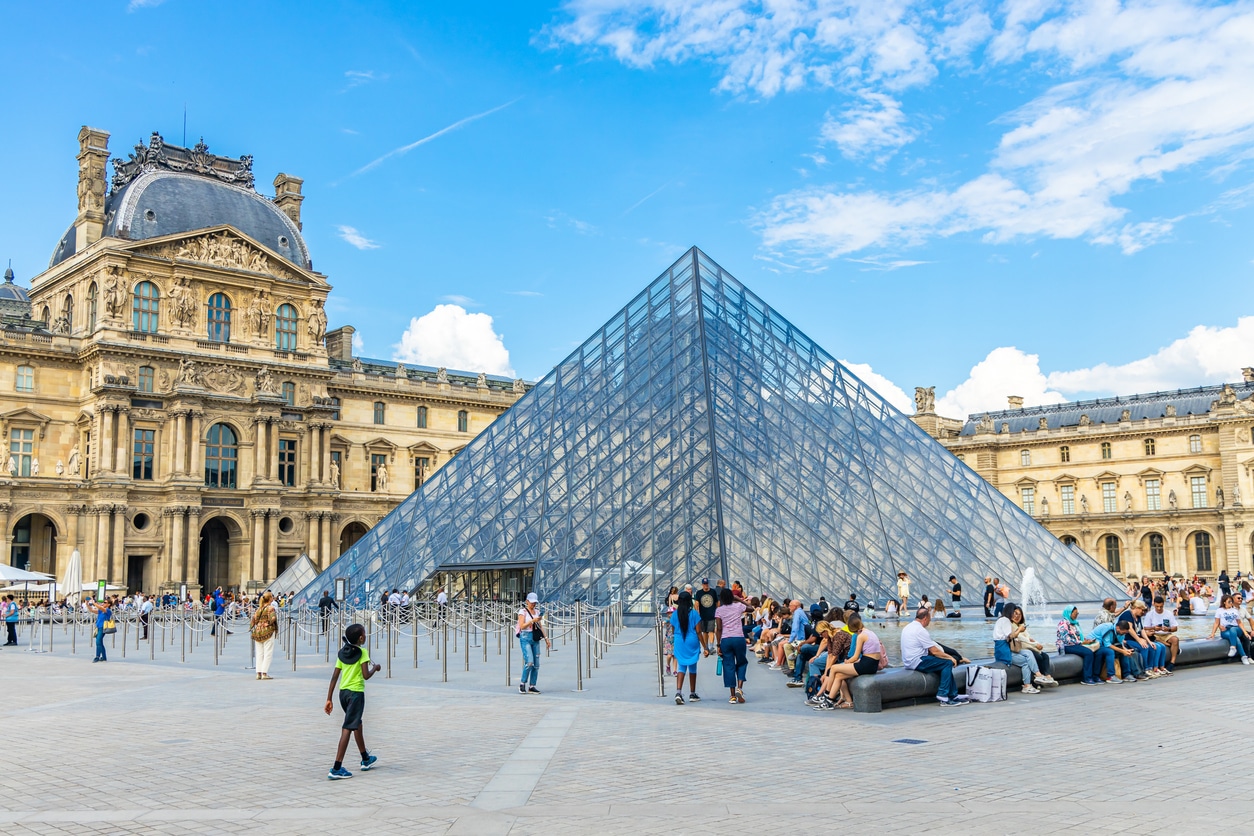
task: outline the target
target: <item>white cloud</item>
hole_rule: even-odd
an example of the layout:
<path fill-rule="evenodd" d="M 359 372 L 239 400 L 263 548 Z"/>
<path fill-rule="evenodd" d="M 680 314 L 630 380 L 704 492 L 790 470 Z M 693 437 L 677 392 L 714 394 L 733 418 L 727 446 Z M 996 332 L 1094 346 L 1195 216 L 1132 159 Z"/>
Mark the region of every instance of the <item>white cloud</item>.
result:
<path fill-rule="evenodd" d="M 376 73 L 372 70 L 364 71 L 350 70 L 343 73 L 348 82 L 344 89 L 347 90 L 375 81 L 383 81 L 389 78 L 387 74 Z"/>
<path fill-rule="evenodd" d="M 469 313 L 462 307 L 450 304 L 440 304 L 425 316 L 413 318 L 398 343 L 393 346 L 393 359 L 398 361 L 510 376 L 514 374 L 502 337 L 494 331 L 493 318 L 485 313 Z"/>
<path fill-rule="evenodd" d="M 823 140 L 835 144 L 846 159 L 855 160 L 871 156 L 882 162 L 892 153 L 915 138 L 915 133 L 905 126 L 905 118 L 900 102 L 888 95 L 868 91 L 863 94 L 859 103 L 851 105 L 834 117 L 830 112 L 820 132 Z"/>
<path fill-rule="evenodd" d="M 889 379 L 874 371 L 870 364 L 852 363 L 841 359 L 841 364 L 897 409 L 908 414 L 913 411 L 913 399 L 907 396 L 904 391 Z"/>
<path fill-rule="evenodd" d="M 352 350 L 355 355 L 361 356 L 364 352 L 364 341 L 360 333 L 361 332 L 354 332 L 352 339 Z"/>
<path fill-rule="evenodd" d="M 542 297 L 543 293 L 535 291 L 525 290 L 519 290 L 517 291 L 506 291 L 507 295 L 512 295 L 524 297 Z"/>
<path fill-rule="evenodd" d="M 166 0 L 130 0 L 127 7 L 128 13 L 147 8 L 152 8 L 163 4 Z"/>
<path fill-rule="evenodd" d="M 341 225 L 338 228 L 339 237 L 357 249 L 362 250 L 376 249 L 380 247 L 378 243 L 370 239 L 359 233 L 357 229 L 351 226 Z"/>
<path fill-rule="evenodd" d="M 1014 347 L 999 347 L 990 352 L 986 358 L 972 368 L 967 379 L 937 400 L 936 410 L 941 415 L 960 418 L 980 412 L 1008 409 L 1008 395 L 1022 396 L 1026 406 L 1065 402 L 1066 396 L 1050 389 L 1046 376 L 1041 372 L 1038 355 L 1026 353 Z"/>
<path fill-rule="evenodd" d="M 478 303 L 473 298 L 457 294 L 448 294 L 440 297 L 442 301 L 465 307 L 477 307 Z"/>

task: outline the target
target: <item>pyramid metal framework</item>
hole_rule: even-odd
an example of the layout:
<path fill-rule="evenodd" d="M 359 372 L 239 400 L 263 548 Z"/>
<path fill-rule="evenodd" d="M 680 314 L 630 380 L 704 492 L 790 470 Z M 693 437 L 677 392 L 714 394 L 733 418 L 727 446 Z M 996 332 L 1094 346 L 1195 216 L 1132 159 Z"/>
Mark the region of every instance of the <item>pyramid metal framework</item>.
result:
<path fill-rule="evenodd" d="M 739 580 L 751 594 L 836 600 L 852 592 L 881 603 L 894 594 L 897 571 L 908 571 L 918 593 L 941 594 L 954 574 L 972 591 L 990 574 L 1016 582 L 1032 566 L 1050 601 L 1085 601 L 1124 594 L 1123 586 L 1095 562 L 1069 549 L 700 251 L 694 247 L 318 577 L 301 595 L 310 604 L 339 577 L 349 578 L 352 598 L 368 601 L 370 589 L 415 587 L 438 571 L 534 566 L 534 585 L 542 600 L 607 603 L 620 595 L 629 611 L 649 611 L 670 587 L 706 577 Z"/>

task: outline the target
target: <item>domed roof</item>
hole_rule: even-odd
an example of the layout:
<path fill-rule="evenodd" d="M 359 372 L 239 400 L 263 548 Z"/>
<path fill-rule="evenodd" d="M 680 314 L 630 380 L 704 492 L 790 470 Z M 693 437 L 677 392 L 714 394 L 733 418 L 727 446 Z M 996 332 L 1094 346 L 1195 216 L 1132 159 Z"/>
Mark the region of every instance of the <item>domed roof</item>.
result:
<path fill-rule="evenodd" d="M 29 296 L 27 290 L 19 286 L 14 283 L 14 274 L 11 267 L 5 270 L 4 275 L 4 282 L 0 286 L 0 300 L 7 301 L 11 301 L 29 304 Z"/>
<path fill-rule="evenodd" d="M 277 204 L 252 190 L 251 158 L 230 159 L 208 154 L 203 142 L 192 150 L 164 144 L 156 134 L 149 146 L 138 145 L 129 162 L 116 161 L 113 189 L 106 199 L 103 235 L 134 241 L 199 230 L 227 224 L 301 268 L 312 269 L 308 251 L 297 225 Z M 76 231 L 72 225 L 62 238 L 51 259 L 50 267 L 72 256 L 77 251 Z"/>

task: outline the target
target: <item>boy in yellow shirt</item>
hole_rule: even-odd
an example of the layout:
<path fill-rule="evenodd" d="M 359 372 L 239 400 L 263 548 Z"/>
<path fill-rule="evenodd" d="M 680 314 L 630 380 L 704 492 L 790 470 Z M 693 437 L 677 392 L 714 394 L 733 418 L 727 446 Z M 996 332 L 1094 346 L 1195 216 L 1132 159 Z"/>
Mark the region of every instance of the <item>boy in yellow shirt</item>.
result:
<path fill-rule="evenodd" d="M 334 764 L 328 775 L 328 779 L 335 780 L 352 777 L 352 773 L 343 768 L 342 762 L 346 753 L 350 736 L 354 737 L 361 755 L 361 767 L 363 771 L 371 769 L 377 760 L 375 756 L 369 754 L 366 748 L 362 729 L 364 708 L 364 683 L 382 668 L 379 664 L 371 664 L 368 649 L 364 646 L 366 636 L 364 626 L 354 623 L 345 630 L 345 643 L 339 652 L 329 685 L 324 711 L 329 716 L 333 710 L 332 696 L 338 679 L 340 683 L 339 698 L 345 717 Z"/>

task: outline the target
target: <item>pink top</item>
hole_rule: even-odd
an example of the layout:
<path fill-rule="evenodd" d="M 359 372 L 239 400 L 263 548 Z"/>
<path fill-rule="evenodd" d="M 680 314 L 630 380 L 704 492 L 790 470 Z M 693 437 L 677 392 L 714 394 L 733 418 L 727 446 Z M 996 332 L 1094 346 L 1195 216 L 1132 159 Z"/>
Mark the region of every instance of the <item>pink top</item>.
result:
<path fill-rule="evenodd" d="M 741 619 L 747 608 L 743 603 L 735 602 L 730 605 L 718 606 L 714 617 L 722 622 L 721 638 L 744 638 L 744 631 Z"/>
<path fill-rule="evenodd" d="M 864 628 L 862 633 L 865 637 L 862 648 L 862 654 L 883 655 L 883 648 L 881 643 L 877 636 L 869 630 Z"/>

